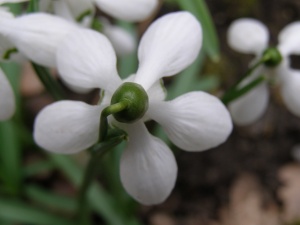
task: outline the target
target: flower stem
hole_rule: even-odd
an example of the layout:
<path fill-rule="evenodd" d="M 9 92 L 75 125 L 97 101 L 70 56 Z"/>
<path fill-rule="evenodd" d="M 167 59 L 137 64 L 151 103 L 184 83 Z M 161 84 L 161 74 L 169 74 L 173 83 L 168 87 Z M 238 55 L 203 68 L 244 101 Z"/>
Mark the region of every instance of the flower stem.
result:
<path fill-rule="evenodd" d="M 78 221 L 80 225 L 85 225 L 87 220 L 88 211 L 87 202 L 86 204 L 87 197 L 87 193 L 92 182 L 97 173 L 100 159 L 110 150 L 114 147 L 121 143 L 124 139 L 126 134 L 122 133 L 118 133 L 118 135 L 116 136 L 110 137 L 109 140 L 99 143 L 91 147 L 91 157 L 85 171 L 83 181 L 81 185 L 78 197 L 78 210 L 76 215 L 78 216 L 79 221 Z"/>
<path fill-rule="evenodd" d="M 223 95 L 222 100 L 225 105 L 229 104 L 230 102 L 240 97 L 245 94 L 253 88 L 257 86 L 259 84 L 264 80 L 265 80 L 265 77 L 260 76 L 244 87 L 240 88 L 239 87 L 242 81 L 246 78 L 250 76 L 260 65 L 264 64 L 270 60 L 271 58 L 270 54 L 264 54 L 259 61 L 258 61 L 248 69 L 242 77 L 237 81 L 235 85 L 228 90 L 227 90 L 225 94 Z"/>
<path fill-rule="evenodd" d="M 108 128 L 108 124 L 107 117 L 110 115 L 120 112 L 125 109 L 128 105 L 129 104 L 125 101 L 123 101 L 111 105 L 107 107 L 102 111 L 100 119 L 99 137 L 99 142 L 100 142 L 104 141 L 107 135 Z"/>
<path fill-rule="evenodd" d="M 242 96 L 251 90 L 255 87 L 262 83 L 262 82 L 266 80 L 265 76 L 262 75 L 260 76 L 245 86 L 240 89 L 235 89 L 235 90 L 224 94 L 224 95 L 221 100 L 226 105 Z"/>
<path fill-rule="evenodd" d="M 38 7 L 39 9 L 38 4 L 39 6 L 38 1 L 39 0 L 30 0 L 29 4 L 28 5 L 27 12 L 30 13 L 37 12 L 39 11 Z"/>
<path fill-rule="evenodd" d="M 55 100 L 60 100 L 65 99 L 63 90 L 61 86 L 58 83 L 50 74 L 47 69 L 39 65 L 32 62 L 32 66 L 40 80 L 46 88 L 47 90 L 50 94 Z"/>

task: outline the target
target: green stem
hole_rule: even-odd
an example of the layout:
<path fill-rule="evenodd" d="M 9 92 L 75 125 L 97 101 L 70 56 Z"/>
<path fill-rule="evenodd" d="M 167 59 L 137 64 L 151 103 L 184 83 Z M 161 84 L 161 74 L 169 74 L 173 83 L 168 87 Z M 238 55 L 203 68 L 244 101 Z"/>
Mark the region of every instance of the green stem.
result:
<path fill-rule="evenodd" d="M 245 79 L 247 77 L 251 75 L 254 71 L 256 69 L 261 65 L 265 63 L 268 60 L 266 59 L 268 58 L 264 57 L 262 58 L 248 69 L 243 77 L 238 81 L 237 85 L 235 85 L 235 86 L 239 85 L 241 81 Z"/>
<path fill-rule="evenodd" d="M 250 76 L 260 65 L 264 64 L 270 60 L 271 56 L 268 54 L 264 54 L 260 60 L 258 61 L 248 69 L 242 77 L 237 81 L 235 85 L 233 85 L 229 90 L 228 89 L 224 95 L 223 94 L 222 100 L 224 104 L 227 104 L 237 98 L 238 97 L 234 97 L 235 95 L 245 88 L 246 87 L 239 89 L 239 87 L 242 81 L 246 78 Z M 246 93 L 247 92 L 249 91 L 248 88 L 249 83 L 248 85 L 246 85 L 247 89 Z M 259 78 L 257 78 L 257 79 L 253 81 L 255 83 L 254 81 L 259 80 Z M 250 85 L 250 88 L 253 88 L 252 85 Z M 250 83 L 251 84 L 252 84 L 252 82 Z M 241 96 L 240 94 L 239 96 Z"/>
<path fill-rule="evenodd" d="M 38 6 L 39 0 L 30 0 L 27 10 L 28 13 L 38 12 L 39 11 L 39 7 Z"/>
<path fill-rule="evenodd" d="M 110 150 L 114 147 L 121 143 L 125 138 L 125 134 L 123 133 L 119 135 L 114 137 L 113 137 L 108 140 L 104 142 L 99 143 L 95 145 L 90 149 L 91 151 L 91 157 L 87 167 L 85 171 L 83 181 L 81 185 L 80 190 L 78 197 L 78 208 L 77 215 L 79 219 L 79 224 L 84 225 L 82 224 L 86 224 L 88 212 L 88 209 L 86 201 L 87 201 L 87 193 L 90 186 L 93 180 L 97 173 L 97 167 L 98 169 L 100 159 Z"/>
<path fill-rule="evenodd" d="M 96 18 L 93 18 L 93 20 L 91 26 L 92 29 L 101 33 L 103 30 L 103 26 L 101 22 Z"/>
<path fill-rule="evenodd" d="M 265 76 L 262 75 L 257 78 L 242 88 L 240 89 L 236 89 L 233 91 L 226 93 L 225 94 L 221 99 L 224 104 L 227 105 L 231 102 L 247 93 L 255 87 L 259 85 L 261 83 L 266 80 Z"/>
<path fill-rule="evenodd" d="M 32 66 L 40 80 L 46 88 L 52 97 L 56 100 L 61 100 L 65 99 L 63 90 L 61 86 L 58 83 L 50 74 L 47 69 L 37 64 L 32 62 Z"/>
<path fill-rule="evenodd" d="M 120 112 L 125 109 L 128 105 L 129 104 L 125 101 L 123 101 L 109 106 L 104 109 L 101 114 L 100 119 L 99 137 L 99 142 L 100 142 L 104 141 L 107 135 L 108 127 L 108 123 L 107 118 L 108 116 L 118 112 Z"/>
<path fill-rule="evenodd" d="M 90 9 L 89 9 L 85 11 L 79 15 L 76 19 L 77 22 L 82 22 L 85 17 L 89 15 L 92 15 L 93 11 Z"/>

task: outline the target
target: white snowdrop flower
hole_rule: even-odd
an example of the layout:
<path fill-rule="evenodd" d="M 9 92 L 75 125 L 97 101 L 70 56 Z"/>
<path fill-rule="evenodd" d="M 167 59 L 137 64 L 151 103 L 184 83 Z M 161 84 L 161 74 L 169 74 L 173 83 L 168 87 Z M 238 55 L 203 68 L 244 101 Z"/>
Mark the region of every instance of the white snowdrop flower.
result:
<path fill-rule="evenodd" d="M 159 2 L 158 0 L 94 0 L 96 4 L 101 10 L 115 18 L 131 22 L 136 22 L 144 20 L 150 16 L 153 12 L 157 6 Z"/>
<path fill-rule="evenodd" d="M 58 45 L 67 34 L 73 29 L 77 29 L 76 25 L 58 17 L 49 14 L 43 13 L 33 13 L 14 18 L 5 17 L 0 15 L 0 34 L 7 39 L 23 54 L 28 58 L 33 61 L 41 65 L 49 67 L 55 67 L 56 65 L 55 55 L 56 51 Z"/>
<path fill-rule="evenodd" d="M 75 0 L 77 1 L 71 0 L 40 0 L 39 3 L 39 9 L 44 12 L 53 11 L 54 14 L 67 20 L 71 22 L 75 23 L 79 22 L 82 25 L 86 27 L 90 26 L 91 21 L 95 10 L 95 8 L 91 0 Z"/>
<path fill-rule="evenodd" d="M 139 66 L 137 73 L 124 82 L 119 77 L 116 68 L 116 56 L 110 43 L 106 37 L 97 32 L 89 30 L 78 30 L 67 37 L 60 46 L 57 52 L 58 69 L 63 79 L 72 84 L 86 88 L 100 88 L 105 91 L 105 98 L 100 105 L 89 105 L 85 103 L 76 101 L 60 101 L 47 106 L 40 112 L 36 118 L 34 126 L 34 139 L 38 145 L 49 151 L 68 154 L 75 153 L 90 147 L 98 141 L 100 120 L 100 114 L 105 107 L 116 102 L 123 97 L 123 93 L 129 92 L 130 97 L 134 90 L 146 100 L 142 101 L 143 113 L 129 122 L 129 118 L 122 112 L 109 117 L 110 124 L 126 131 L 128 135 L 128 144 L 123 153 L 120 164 L 121 181 L 126 191 L 138 201 L 146 205 L 157 204 L 165 200 L 173 189 L 177 174 L 177 166 L 174 156 L 169 148 L 164 142 L 150 134 L 144 124 L 145 118 L 154 120 L 161 124 L 171 140 L 182 149 L 189 151 L 200 151 L 217 146 L 226 140 L 232 129 L 232 123 L 229 113 L 220 100 L 213 96 L 203 92 L 193 92 L 187 93 L 171 101 L 164 101 L 165 94 L 160 85 L 160 78 L 177 74 L 192 63 L 198 55 L 202 41 L 202 31 L 200 25 L 194 16 L 187 12 L 177 12 L 163 16 L 152 24 L 142 37 L 138 50 Z"/>
<path fill-rule="evenodd" d="M 50 11 L 52 10 L 54 14 L 63 18 L 73 23 L 78 24 L 77 18 L 89 12 L 91 12 L 85 16 L 83 20 L 78 23 L 81 25 L 84 27 L 90 27 L 92 20 L 93 13 L 95 10 L 93 6 L 91 1 L 84 1 L 62 0 L 42 0 L 39 2 L 41 11 Z M 111 24 L 106 18 L 100 18 L 101 22 L 103 26 L 103 33 L 108 37 L 112 44 L 118 56 L 122 56 L 127 55 L 134 52 L 136 48 L 136 41 L 134 37 L 129 32 L 122 28 Z"/>
<path fill-rule="evenodd" d="M 266 65 L 262 65 L 253 73 L 241 83 L 240 87 L 247 85 L 257 77 L 262 74 L 270 76 L 270 78 L 274 77 L 281 87 L 281 93 L 286 106 L 293 113 L 298 116 L 300 116 L 300 100 L 298 100 L 296 91 L 300 89 L 300 79 L 298 75 L 299 72 L 290 68 L 288 55 L 295 54 L 300 54 L 300 41 L 298 37 L 300 34 L 300 22 L 295 22 L 286 26 L 280 33 L 278 39 L 279 43 L 277 48 L 282 58 L 281 62 L 273 68 Z M 228 33 L 228 42 L 230 47 L 239 52 L 251 54 L 255 55 L 254 63 L 262 57 L 264 51 L 268 48 L 269 34 L 267 28 L 259 21 L 254 19 L 246 18 L 234 21 L 229 28 Z M 266 82 L 263 82 L 243 96 L 229 104 L 229 108 L 234 122 L 239 125 L 248 125 L 258 120 L 264 113 L 267 107 L 269 98 L 269 90 Z"/>
<path fill-rule="evenodd" d="M 0 67 L 0 86 L 1 84 L 0 91 L 0 121 L 7 120 L 12 117 L 13 114 L 15 110 L 15 100 L 13 91 L 11 86 L 4 73 Z"/>
<path fill-rule="evenodd" d="M 136 41 L 132 34 L 130 33 L 126 30 L 118 26 L 110 24 L 111 23 L 107 20 L 101 17 L 101 21 L 103 26 L 103 33 L 110 41 L 115 51 L 118 56 L 124 56 L 130 54 L 134 52 L 136 48 Z"/>
<path fill-rule="evenodd" d="M 4 61 L 8 60 L 18 62 L 22 62 L 24 58 L 24 56 L 19 52 L 17 50 L 13 43 L 12 43 L 4 36 L 0 34 L 0 61 Z M 14 17 L 14 15 L 10 12 L 8 8 L 4 7 L 0 7 L 0 18 L 4 18 L 13 19 Z"/>

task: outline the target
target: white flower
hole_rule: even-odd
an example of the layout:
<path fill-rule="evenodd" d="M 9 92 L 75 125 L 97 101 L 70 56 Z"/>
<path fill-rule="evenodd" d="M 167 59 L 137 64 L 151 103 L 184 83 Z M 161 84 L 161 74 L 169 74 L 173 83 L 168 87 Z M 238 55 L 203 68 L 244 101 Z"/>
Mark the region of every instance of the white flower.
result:
<path fill-rule="evenodd" d="M 262 74 L 270 76 L 270 78 L 274 77 L 280 84 L 281 88 L 281 93 L 286 106 L 293 113 L 298 116 L 300 116 L 300 101 L 297 96 L 300 85 L 299 72 L 290 68 L 289 55 L 294 54 L 300 54 L 300 42 L 298 37 L 300 34 L 300 22 L 295 22 L 286 26 L 280 33 L 278 38 L 279 40 L 278 49 L 283 58 L 281 63 L 274 68 L 270 68 L 264 65 L 258 67 L 256 71 L 241 83 L 240 88 L 248 84 L 258 76 Z M 232 23 L 228 31 L 228 42 L 230 47 L 239 52 L 254 54 L 256 57 L 254 61 L 255 62 L 260 59 L 263 53 L 268 48 L 269 34 L 267 28 L 259 21 L 247 18 L 245 19 L 238 19 Z M 264 82 L 243 96 L 229 104 L 229 108 L 234 122 L 239 125 L 248 125 L 259 119 L 265 111 L 268 103 L 269 96 L 269 92 L 266 81 Z"/>
<path fill-rule="evenodd" d="M 193 62 L 197 56 L 201 46 L 202 38 L 201 28 L 194 16 L 187 12 L 177 12 L 162 17 L 153 23 L 143 36 L 138 50 L 139 66 L 137 73 L 127 79 L 142 86 L 149 96 L 149 107 L 143 118 L 131 124 L 117 122 L 113 117 L 109 118 L 111 124 L 125 130 L 129 136 L 128 144 L 121 157 L 120 174 L 123 185 L 129 194 L 133 196 L 136 200 L 146 205 L 157 204 L 165 200 L 173 189 L 177 173 L 177 167 L 174 156 L 166 144 L 149 133 L 144 124 L 144 120 L 150 118 L 161 124 L 171 140 L 182 149 L 189 151 L 200 151 L 217 146 L 226 140 L 232 129 L 232 124 L 229 113 L 219 99 L 203 92 L 193 92 L 185 94 L 171 101 L 164 101 L 165 94 L 160 85 L 160 78 L 173 75 L 181 71 Z M 87 88 L 100 88 L 105 90 L 105 98 L 100 105 L 92 106 L 81 102 L 71 101 L 63 101 L 51 104 L 43 109 L 36 118 L 34 129 L 34 138 L 38 145 L 47 150 L 60 153 L 75 153 L 85 149 L 96 143 L 99 135 L 99 119 L 102 109 L 109 105 L 111 96 L 122 83 L 117 73 L 116 66 L 116 56 L 109 41 L 103 35 L 91 30 L 78 30 L 62 43 L 57 52 L 58 69 L 63 79 L 71 84 Z"/>
<path fill-rule="evenodd" d="M 118 56 L 124 56 L 130 54 L 134 52 L 136 48 L 136 41 L 132 34 L 128 32 L 128 31 L 118 26 L 110 24 L 111 23 L 103 18 L 101 20 L 103 27 L 103 33 L 110 41 L 115 51 Z"/>
<path fill-rule="evenodd" d="M 42 0 L 39 2 L 41 11 L 48 11 L 52 8 L 54 14 L 63 18 L 75 24 L 79 22 L 76 20 L 86 12 L 91 12 L 89 15 L 85 16 L 83 20 L 78 24 L 84 27 L 90 27 L 93 15 L 95 10 L 93 6 L 91 1 L 85 1 L 87 0 L 82 1 L 66 0 Z M 136 48 L 136 42 L 133 36 L 123 28 L 113 25 L 105 18 L 101 18 L 100 20 L 103 26 L 103 34 L 107 36 L 110 40 L 118 56 L 122 56 L 127 55 L 134 52 Z"/>
<path fill-rule="evenodd" d="M 0 82 L 1 86 L 0 91 L 0 121 L 6 120 L 10 118 L 13 114 L 15 110 L 15 100 L 13 91 L 11 86 L 4 73 L 0 67 Z"/>
<path fill-rule="evenodd" d="M 65 20 L 58 17 L 53 16 L 49 14 L 41 13 L 32 13 L 34 14 L 29 14 L 15 18 L 7 17 L 0 15 L 0 34 L 8 40 L 23 54 L 28 58 L 33 61 L 41 65 L 49 67 L 56 67 L 55 55 L 56 51 L 58 45 L 67 34 L 72 30 L 77 28 L 77 26 Z"/>
<path fill-rule="evenodd" d="M 115 18 L 131 22 L 135 22 L 144 20 L 149 17 L 154 10 L 157 6 L 159 1 L 157 0 L 94 0 L 99 8 L 106 13 L 114 17 Z"/>
<path fill-rule="evenodd" d="M 57 15 L 71 22 L 76 23 L 79 18 L 81 19 L 80 24 L 86 27 L 90 26 L 91 20 L 94 13 L 95 9 L 91 0 L 75 0 L 77 1 L 71 0 L 40 0 L 39 3 L 39 7 L 40 11 L 46 12 L 51 10 Z"/>

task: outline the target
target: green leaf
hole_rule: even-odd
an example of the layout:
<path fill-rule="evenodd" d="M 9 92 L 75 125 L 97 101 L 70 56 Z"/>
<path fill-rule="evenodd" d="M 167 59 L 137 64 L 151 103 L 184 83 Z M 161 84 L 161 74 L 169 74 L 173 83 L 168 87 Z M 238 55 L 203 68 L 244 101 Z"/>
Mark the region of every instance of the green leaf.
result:
<path fill-rule="evenodd" d="M 21 179 L 22 179 L 21 174 L 21 148 L 20 143 L 18 137 L 18 133 L 12 121 L 0 122 L 0 150 L 1 148 L 0 154 L 1 172 L 2 178 L 6 186 L 6 190 L 10 192 L 10 194 L 16 194 L 20 191 Z"/>
<path fill-rule="evenodd" d="M 219 42 L 215 27 L 209 10 L 204 0 L 177 0 L 178 3 L 180 7 L 184 10 L 190 11 L 191 13 L 195 15 L 200 22 L 203 30 L 203 45 L 202 45 L 204 50 L 208 55 L 211 59 L 212 61 L 217 62 L 219 59 L 220 55 Z"/>
<path fill-rule="evenodd" d="M 38 208 L 33 207 L 28 204 L 29 203 L 24 203 L 20 201 L 8 200 L 9 199 L 0 198 L 0 220 L 16 222 L 21 223 L 28 223 L 32 225 L 42 225 L 40 224 L 47 225 L 73 225 L 73 223 L 72 223 L 66 219 L 47 213 Z"/>
<path fill-rule="evenodd" d="M 42 161 L 38 161 L 25 166 L 23 170 L 23 173 L 25 177 L 30 177 L 38 174 L 41 173 L 45 172 L 50 171 L 55 168 L 55 164 L 51 161 L 47 160 L 40 160 Z"/>
<path fill-rule="evenodd" d="M 0 63 L 2 69 L 6 75 L 14 91 L 16 102 L 16 111 L 13 119 L 8 121 L 0 122 L 0 147 L 1 177 L 4 182 L 5 190 L 12 194 L 18 194 L 21 187 L 21 178 L 22 180 L 21 171 L 21 143 L 20 139 L 19 130 L 17 126 L 18 119 L 20 118 L 20 97 L 19 88 L 20 72 L 20 68 L 17 64 L 11 63 Z"/>
<path fill-rule="evenodd" d="M 26 196 L 32 200 L 46 207 L 51 208 L 65 212 L 74 212 L 76 208 L 76 202 L 75 198 L 72 198 L 52 193 L 34 185 L 30 185 L 25 187 L 24 191 Z"/>
<path fill-rule="evenodd" d="M 33 62 L 31 62 L 33 68 L 40 81 L 42 82 L 44 86 L 52 97 L 56 100 L 61 100 L 65 99 L 65 94 L 63 89 L 56 79 L 50 74 L 48 69 L 44 67 Z"/>
<path fill-rule="evenodd" d="M 126 220 L 125 222 L 122 217 L 121 219 L 121 214 L 117 212 L 113 205 L 114 205 L 112 196 L 106 191 L 98 184 L 95 181 L 91 186 L 88 193 L 88 199 L 90 204 L 95 211 L 101 215 L 106 222 L 110 225 L 121 225 L 126 224 Z M 50 159 L 59 167 L 73 184 L 78 187 L 83 177 L 83 169 L 78 165 L 70 158 L 65 156 L 54 154 L 49 154 Z"/>

